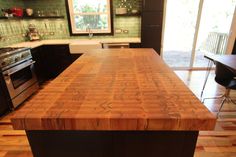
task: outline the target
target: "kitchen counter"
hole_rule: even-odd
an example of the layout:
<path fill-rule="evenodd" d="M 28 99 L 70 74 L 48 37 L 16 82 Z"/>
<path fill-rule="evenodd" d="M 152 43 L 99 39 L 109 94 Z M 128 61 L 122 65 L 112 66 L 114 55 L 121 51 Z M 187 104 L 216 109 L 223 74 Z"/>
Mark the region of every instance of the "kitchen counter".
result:
<path fill-rule="evenodd" d="M 34 156 L 75 156 L 79 154 L 82 156 L 93 156 L 92 151 L 102 155 L 93 155 L 96 156 L 143 156 L 142 153 L 151 157 L 159 155 L 169 157 L 174 156 L 189 157 L 193 155 L 194 150 L 199 130 L 210 130 L 214 129 L 216 119 L 188 88 L 162 60 L 156 52 L 152 49 L 101 49 L 92 51 L 83 55 L 68 68 L 17 111 L 12 120 L 13 128 L 26 131 Z"/>
<path fill-rule="evenodd" d="M 29 42 L 31 41 L 25 42 L 23 42 L 7 46 L 8 47 L 26 47 L 35 48 L 43 45 L 47 45 L 68 44 L 81 43 L 92 42 L 109 43 L 141 43 L 141 39 L 139 38 L 105 38 L 97 39 L 99 38 L 95 38 L 91 39 L 59 39 L 45 40 L 35 41 Z"/>

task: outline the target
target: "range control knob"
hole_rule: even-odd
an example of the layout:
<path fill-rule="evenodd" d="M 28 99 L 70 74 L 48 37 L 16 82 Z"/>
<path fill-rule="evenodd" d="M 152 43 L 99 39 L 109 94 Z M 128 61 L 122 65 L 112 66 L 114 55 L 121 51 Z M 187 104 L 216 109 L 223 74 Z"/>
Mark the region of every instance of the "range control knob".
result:
<path fill-rule="evenodd" d="M 1 66 L 6 66 L 6 62 L 4 61 L 2 61 Z"/>
<path fill-rule="evenodd" d="M 22 54 L 21 57 L 21 58 L 25 58 L 29 56 L 30 54 L 27 52 L 26 52 Z"/>
<path fill-rule="evenodd" d="M 20 60 L 20 56 L 16 56 L 15 58 L 15 62 L 18 62 Z"/>
<path fill-rule="evenodd" d="M 27 53 L 23 53 L 21 56 L 21 58 L 23 58 L 27 57 Z"/>
<path fill-rule="evenodd" d="M 7 58 L 3 60 L 1 64 L 2 66 L 6 66 L 10 64 L 10 62 L 11 62 L 9 58 Z"/>

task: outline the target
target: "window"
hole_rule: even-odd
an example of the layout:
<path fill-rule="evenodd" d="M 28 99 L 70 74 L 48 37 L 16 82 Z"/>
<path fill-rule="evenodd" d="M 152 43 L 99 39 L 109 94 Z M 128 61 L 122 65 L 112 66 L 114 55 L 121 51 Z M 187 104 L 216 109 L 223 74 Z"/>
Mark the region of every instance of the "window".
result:
<path fill-rule="evenodd" d="M 111 12 L 112 14 L 111 1 L 109 0 L 67 0 L 68 4 L 69 21 L 70 29 L 72 35 L 79 34 L 88 34 L 90 31 L 94 34 L 112 34 L 112 23 Z"/>

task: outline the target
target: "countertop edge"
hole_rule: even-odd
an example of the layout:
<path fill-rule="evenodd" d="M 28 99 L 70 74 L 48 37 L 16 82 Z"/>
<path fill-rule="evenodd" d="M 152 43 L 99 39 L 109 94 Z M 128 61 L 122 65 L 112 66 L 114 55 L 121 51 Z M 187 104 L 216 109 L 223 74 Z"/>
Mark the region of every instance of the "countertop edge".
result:
<path fill-rule="evenodd" d="M 11 120 L 14 130 L 76 130 L 80 131 L 84 130 L 107 131 L 168 131 L 209 131 L 214 130 L 216 122 L 216 117 L 209 117 L 209 119 L 182 119 L 176 123 L 176 119 L 167 119 L 170 125 L 166 124 L 160 125 L 159 124 L 160 119 L 152 120 L 152 123 L 147 119 L 135 119 L 137 121 L 136 125 L 129 125 L 129 122 L 127 122 L 127 119 L 107 119 L 103 118 L 94 120 L 86 120 L 89 122 L 88 125 L 80 125 L 81 119 L 61 118 L 55 118 L 55 123 L 52 123 L 51 119 L 49 124 L 46 117 L 45 119 L 31 118 L 27 119 L 14 117 Z M 115 125 L 121 123 L 123 127 Z M 65 122 L 70 121 L 70 126 Z M 188 125 L 190 120 L 192 125 Z M 25 125 L 30 123 L 34 125 Z M 96 125 L 99 123 L 100 127 Z M 175 125 L 172 125 L 174 121 Z M 129 119 L 133 121 L 134 119 Z"/>
<path fill-rule="evenodd" d="M 13 44 L 4 47 L 27 47 L 34 48 L 45 45 L 55 45 L 72 44 L 78 42 L 84 42 L 86 41 L 91 42 L 91 41 L 103 43 L 141 43 L 141 39 L 137 37 L 138 38 L 116 38 L 98 39 L 94 39 L 88 40 L 90 39 L 59 39 L 43 40 L 35 41 L 29 42 L 31 41 L 24 42 Z"/>

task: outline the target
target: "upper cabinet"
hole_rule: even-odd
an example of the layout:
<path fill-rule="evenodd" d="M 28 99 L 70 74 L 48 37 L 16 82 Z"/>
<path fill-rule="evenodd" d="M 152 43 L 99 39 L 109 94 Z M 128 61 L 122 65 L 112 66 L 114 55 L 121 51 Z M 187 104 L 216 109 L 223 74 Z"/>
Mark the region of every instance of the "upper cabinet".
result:
<path fill-rule="evenodd" d="M 162 24 L 163 17 L 163 13 L 161 12 L 143 12 L 142 15 L 142 24 L 146 26 L 150 25 L 154 26 L 152 25 L 156 25 L 161 26 Z"/>

